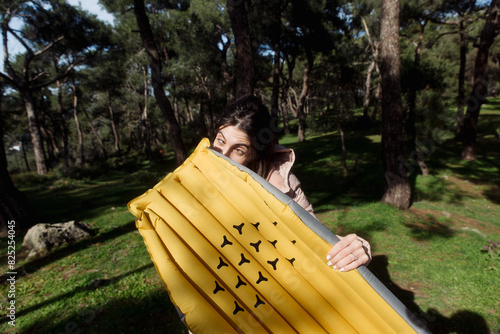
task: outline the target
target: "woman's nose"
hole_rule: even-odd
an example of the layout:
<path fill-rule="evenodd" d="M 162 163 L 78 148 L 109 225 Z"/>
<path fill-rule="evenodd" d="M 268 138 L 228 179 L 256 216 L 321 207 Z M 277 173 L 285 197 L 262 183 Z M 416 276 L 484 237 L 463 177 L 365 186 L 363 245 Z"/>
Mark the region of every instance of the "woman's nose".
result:
<path fill-rule="evenodd" d="M 226 148 L 221 149 L 221 152 L 224 156 L 229 157 L 229 149 L 225 147 Z"/>
<path fill-rule="evenodd" d="M 214 145 L 213 144 L 212 149 L 222 154 L 223 155 L 228 157 L 229 151 L 227 148 L 224 148 L 218 147 Z"/>

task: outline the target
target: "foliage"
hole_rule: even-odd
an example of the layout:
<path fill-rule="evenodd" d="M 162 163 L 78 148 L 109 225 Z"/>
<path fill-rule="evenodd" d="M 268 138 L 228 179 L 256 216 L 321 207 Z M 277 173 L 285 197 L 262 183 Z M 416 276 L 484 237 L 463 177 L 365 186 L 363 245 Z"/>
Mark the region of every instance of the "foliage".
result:
<path fill-rule="evenodd" d="M 115 16 L 114 26 L 107 26 L 91 15 L 86 14 L 62 1 L 52 2 L 53 10 L 49 11 L 45 1 L 18 1 L 16 6 L 9 2 L 2 9 L 3 19 L 10 24 L 7 8 L 15 9 L 16 15 L 27 14 L 20 31 L 33 50 L 44 48 L 64 30 L 64 41 L 57 42 L 50 53 L 38 55 L 34 60 L 33 70 L 40 72 L 39 81 L 76 58 L 82 51 L 92 55 L 85 64 L 74 68 L 69 79 L 63 82 L 59 93 L 54 84 L 42 91 L 35 92 L 34 97 L 49 166 L 79 167 L 85 163 L 94 164 L 131 151 L 151 159 L 171 149 L 164 119 L 152 94 L 147 58 L 143 50 L 130 3 L 125 1 L 101 1 L 107 10 Z M 380 10 L 378 2 L 362 0 L 351 2 L 336 1 L 318 2 L 305 0 L 296 2 L 282 1 L 247 1 L 257 73 L 256 93 L 266 101 L 271 101 L 273 54 L 276 42 L 280 44 L 280 63 L 281 113 L 293 118 L 303 84 L 306 47 L 314 51 L 314 64 L 310 80 L 312 84 L 307 99 L 308 131 L 329 131 L 357 116 L 350 112 L 362 106 L 366 74 L 372 57 L 365 28 L 364 21 L 374 42 L 378 43 Z M 206 1 L 145 2 L 149 17 L 163 56 L 167 94 L 171 99 L 187 145 L 191 147 L 202 137 L 212 135 L 214 121 L 231 98 L 234 82 L 236 52 L 225 1 L 216 0 Z M 403 1 L 401 39 L 403 66 L 403 91 L 418 89 L 420 131 L 444 118 L 426 106 L 439 103 L 439 108 L 455 104 L 459 56 L 459 40 L 452 24 L 463 17 L 471 19 L 466 29 L 471 41 L 479 35 L 481 27 L 480 6 L 471 6 L 471 1 L 432 1 Z M 34 157 L 22 100 L 16 90 L 8 90 L 2 104 L 7 149 L 22 141 L 26 158 L 10 150 L 9 165 L 11 173 L 35 169 Z M 369 94 L 376 127 L 377 117 L 379 75 L 374 71 Z M 426 23 L 420 67 L 416 68 L 413 63 L 420 25 Z M 19 72 L 29 52 L 9 56 L 13 67 Z M 491 73 L 493 79 L 499 74 L 496 44 L 492 49 Z M 472 77 L 473 44 L 468 49 L 467 78 Z M 81 154 L 75 118 L 80 122 L 83 144 Z M 77 89 L 78 105 L 74 111 L 73 83 Z M 498 89 L 492 79 L 492 93 Z M 450 122 L 447 127 L 454 128 L 457 124 Z M 112 126 L 119 130 L 115 138 Z M 145 153 L 155 151 L 151 157 Z M 8 41 L 14 37 L 8 33 Z"/>

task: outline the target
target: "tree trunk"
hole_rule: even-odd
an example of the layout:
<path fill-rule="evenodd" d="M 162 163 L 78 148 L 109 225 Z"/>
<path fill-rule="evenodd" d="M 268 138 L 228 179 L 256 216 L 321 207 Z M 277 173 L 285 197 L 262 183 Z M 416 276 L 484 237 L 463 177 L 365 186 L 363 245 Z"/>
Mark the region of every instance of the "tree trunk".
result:
<path fill-rule="evenodd" d="M 303 85 L 302 90 L 299 99 L 297 109 L 297 116 L 299 121 L 298 136 L 298 141 L 301 142 L 305 141 L 306 115 L 305 110 L 307 97 L 309 92 L 310 80 L 310 73 L 312 69 L 313 63 L 313 58 L 312 54 L 310 50 L 306 49 L 307 63 L 305 69 L 304 68 Z"/>
<path fill-rule="evenodd" d="M 190 106 L 189 100 L 188 98 L 184 98 L 185 106 L 186 104 L 186 109 L 187 119 L 188 123 L 190 123 L 194 121 L 194 119 Z"/>
<path fill-rule="evenodd" d="M 119 138 L 119 136 L 116 127 L 114 113 L 111 98 L 108 90 L 106 93 L 108 101 L 108 109 L 110 118 L 112 133 L 113 133 L 114 143 L 115 153 L 120 153 Z"/>
<path fill-rule="evenodd" d="M 293 72 L 295 65 L 295 57 L 291 56 L 286 58 L 288 72 L 287 70 L 287 77 L 283 76 L 284 84 L 282 90 L 282 99 L 283 109 L 282 113 L 283 117 L 284 131 L 285 134 L 290 134 L 291 132 L 289 124 L 289 114 L 291 111 L 296 118 L 296 112 L 292 105 L 290 94 L 291 90 L 291 86 L 293 78 Z"/>
<path fill-rule="evenodd" d="M 148 17 L 146 13 L 143 0 L 134 0 L 134 11 L 140 32 L 142 41 L 150 61 L 152 84 L 157 103 L 165 118 L 167 127 L 172 141 L 177 164 L 180 165 L 187 157 L 187 153 L 182 139 L 180 127 L 176 119 L 170 102 L 165 94 L 164 87 L 164 82 L 162 74 L 162 60 L 158 51 Z"/>
<path fill-rule="evenodd" d="M 143 138 L 144 148 L 147 156 L 150 162 L 150 164 L 154 164 L 154 158 L 152 154 L 151 143 L 151 131 L 150 126 L 147 115 L 148 107 L 148 90 L 147 75 L 147 71 L 146 66 L 143 66 L 144 90 L 143 94 L 144 98 L 144 105 L 141 112 L 140 121 L 143 133 Z"/>
<path fill-rule="evenodd" d="M 370 104 L 371 80 L 373 71 L 376 67 L 378 69 L 377 65 L 379 49 L 379 44 L 372 40 L 370 32 L 366 23 L 364 17 L 362 20 L 369 43 L 370 47 L 372 53 L 371 62 L 368 68 L 366 77 L 365 82 L 365 88 L 363 106 L 363 117 L 365 120 L 369 120 L 368 112 L 369 110 Z"/>
<path fill-rule="evenodd" d="M 401 209 L 409 209 L 411 196 L 411 189 L 406 167 L 400 161 L 403 156 L 402 125 L 402 113 L 400 71 L 399 26 L 399 17 L 400 5 L 399 0 L 382 0 L 381 31 L 381 64 L 382 86 L 382 160 L 384 169 L 385 183 L 385 191 L 381 201 Z"/>
<path fill-rule="evenodd" d="M 460 47 L 460 58 L 458 80 L 458 86 L 457 109 L 457 121 L 456 138 L 462 138 L 462 132 L 464 121 L 465 95 L 465 74 L 466 68 L 467 46 L 467 33 L 465 29 L 463 19 L 459 23 Z"/>
<path fill-rule="evenodd" d="M 374 123 L 377 119 L 380 105 L 381 99 L 381 83 L 382 81 L 380 72 L 377 73 L 379 73 L 379 77 L 380 79 L 377 85 L 377 86 L 374 98 L 374 105 L 373 112 L 371 116 L 372 123 L 373 121 Z"/>
<path fill-rule="evenodd" d="M 42 138 L 35 110 L 35 106 L 30 92 L 27 90 L 22 90 L 21 93 L 24 101 L 27 114 L 29 131 L 33 147 L 34 154 L 37 171 L 38 175 L 46 175 L 48 171 L 46 161 Z"/>
<path fill-rule="evenodd" d="M 73 112 L 78 138 L 79 155 L 80 165 L 83 167 L 85 164 L 85 156 L 84 152 L 83 135 L 81 129 L 81 127 L 79 121 L 77 109 L 78 107 L 78 99 L 76 86 L 74 82 L 74 80 L 72 84 L 73 96 Z"/>
<path fill-rule="evenodd" d="M 62 148 L 59 147 L 60 144 L 56 136 L 60 134 L 55 132 L 60 128 L 60 117 L 57 119 L 52 116 L 50 102 L 43 97 L 46 88 L 44 86 L 41 90 L 38 101 L 34 101 L 36 108 L 38 125 L 43 142 L 45 143 L 44 150 L 47 165 L 49 166 L 51 162 L 58 161 L 62 154 Z"/>
<path fill-rule="evenodd" d="M 17 230 L 25 230 L 37 223 L 35 211 L 34 209 L 25 197 L 14 185 L 8 171 L 7 159 L 3 141 L 3 124 L 1 114 L 0 117 L 0 232 L 6 232 L 9 226 L 13 226 Z"/>
<path fill-rule="evenodd" d="M 289 112 L 288 107 L 288 103 L 286 97 L 282 100 L 281 107 L 282 118 L 284 130 L 284 134 L 290 134 L 290 129 L 288 115 Z"/>
<path fill-rule="evenodd" d="M 88 121 L 92 132 L 96 138 L 98 142 L 103 154 L 103 158 L 106 160 L 108 156 L 107 151 L 105 147 L 104 143 L 101 137 L 95 128 L 92 123 L 92 121 L 84 107 L 82 107 L 82 109 Z"/>
<path fill-rule="evenodd" d="M 274 61 L 273 78 L 272 85 L 271 108 L 271 112 L 272 116 L 278 120 L 279 114 L 279 103 L 280 81 L 280 45 L 279 41 L 276 41 L 274 47 Z"/>
<path fill-rule="evenodd" d="M 253 94 L 255 82 L 255 72 L 253 56 L 253 50 L 251 40 L 249 24 L 247 12 L 244 0 L 227 0 L 227 7 L 230 19 L 236 47 L 236 70 L 235 74 L 236 84 L 236 98 L 238 98 L 248 94 Z"/>
<path fill-rule="evenodd" d="M 416 144 L 417 135 L 415 121 L 416 123 L 416 109 L 417 89 L 421 88 L 410 84 L 410 90 L 408 94 L 408 99 L 407 126 L 407 134 L 408 134 L 412 152 L 416 153 L 416 161 L 420 169 L 423 176 L 425 177 L 429 176 L 428 168 L 425 162 L 423 153 L 419 149 Z M 419 38 L 415 52 L 414 61 L 414 66 L 415 70 L 420 71 L 420 63 L 422 47 L 424 38 L 425 24 L 420 23 L 420 33 Z"/>
<path fill-rule="evenodd" d="M 488 59 L 490 47 L 492 45 L 500 27 L 500 0 L 492 0 L 483 30 L 481 34 L 478 50 L 475 63 L 473 89 L 468 101 L 468 105 L 463 128 L 463 140 L 462 159 L 469 161 L 476 160 L 476 150 L 477 124 L 481 106 L 485 103 L 488 95 Z"/>
<path fill-rule="evenodd" d="M 63 83 L 61 80 L 57 80 L 56 85 L 58 89 L 57 99 L 58 103 L 58 107 L 59 125 L 61 133 L 62 138 L 62 148 L 64 164 L 65 167 L 69 167 L 69 160 L 68 137 L 68 130 L 66 124 L 66 118 L 64 106 L 63 101 Z"/>
<path fill-rule="evenodd" d="M 31 172 L 31 169 L 28 160 L 26 149 L 25 149 L 27 145 L 27 140 L 26 136 L 22 136 L 21 140 L 21 144 L 23 156 L 24 164 L 25 162 L 26 170 L 29 172 Z"/>
<path fill-rule="evenodd" d="M 377 60 L 372 58 L 371 62 L 368 68 L 365 81 L 365 87 L 363 105 L 363 118 L 365 119 L 369 119 L 368 113 L 370 104 L 371 79 L 372 73 L 375 67 L 376 61 Z"/>
<path fill-rule="evenodd" d="M 337 107 L 336 117 L 338 130 L 340 135 L 342 151 L 342 163 L 344 176 L 348 176 L 347 157 L 347 153 L 345 143 L 345 137 L 343 129 L 341 123 L 341 118 L 339 114 L 340 112 L 338 108 Z"/>
<path fill-rule="evenodd" d="M 275 6 L 273 10 L 273 23 L 271 27 L 271 36 L 274 48 L 274 61 L 273 76 L 272 85 L 271 108 L 271 113 L 273 117 L 276 117 L 277 122 L 279 118 L 279 105 L 280 83 L 280 76 L 281 72 L 280 68 L 281 38 L 281 22 L 282 10 L 279 6 Z"/>

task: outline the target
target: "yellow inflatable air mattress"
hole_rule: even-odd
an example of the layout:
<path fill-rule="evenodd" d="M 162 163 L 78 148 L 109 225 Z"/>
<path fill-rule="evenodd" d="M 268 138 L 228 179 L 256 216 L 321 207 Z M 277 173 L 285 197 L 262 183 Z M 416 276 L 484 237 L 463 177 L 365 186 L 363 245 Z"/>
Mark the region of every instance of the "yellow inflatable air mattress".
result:
<path fill-rule="evenodd" d="M 427 329 L 364 267 L 348 272 L 333 271 L 326 263 L 326 254 L 338 239 L 325 227 L 293 201 L 253 172 L 209 149 L 209 140 L 203 139 L 194 153 L 179 167 L 146 193 L 130 202 L 129 209 L 137 218 L 136 226 L 141 234 L 157 270 L 186 325 L 194 333 L 315 333 L 428 333 Z"/>

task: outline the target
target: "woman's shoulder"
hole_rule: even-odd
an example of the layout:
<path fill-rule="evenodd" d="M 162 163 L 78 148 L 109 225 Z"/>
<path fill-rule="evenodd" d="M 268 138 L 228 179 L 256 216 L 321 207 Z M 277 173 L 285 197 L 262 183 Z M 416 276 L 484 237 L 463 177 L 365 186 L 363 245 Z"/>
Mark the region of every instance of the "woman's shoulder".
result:
<path fill-rule="evenodd" d="M 295 155 L 292 149 L 287 148 L 281 145 L 276 145 L 275 149 L 274 156 L 267 179 L 271 183 L 285 193 L 289 192 L 291 188 L 290 185 L 290 179 L 291 169 L 294 163 L 295 159 Z"/>
<path fill-rule="evenodd" d="M 275 155 L 274 161 L 275 161 L 281 164 L 281 163 L 290 162 L 293 164 L 295 160 L 295 154 L 293 150 L 282 145 L 277 145 L 276 144 L 274 153 Z"/>

